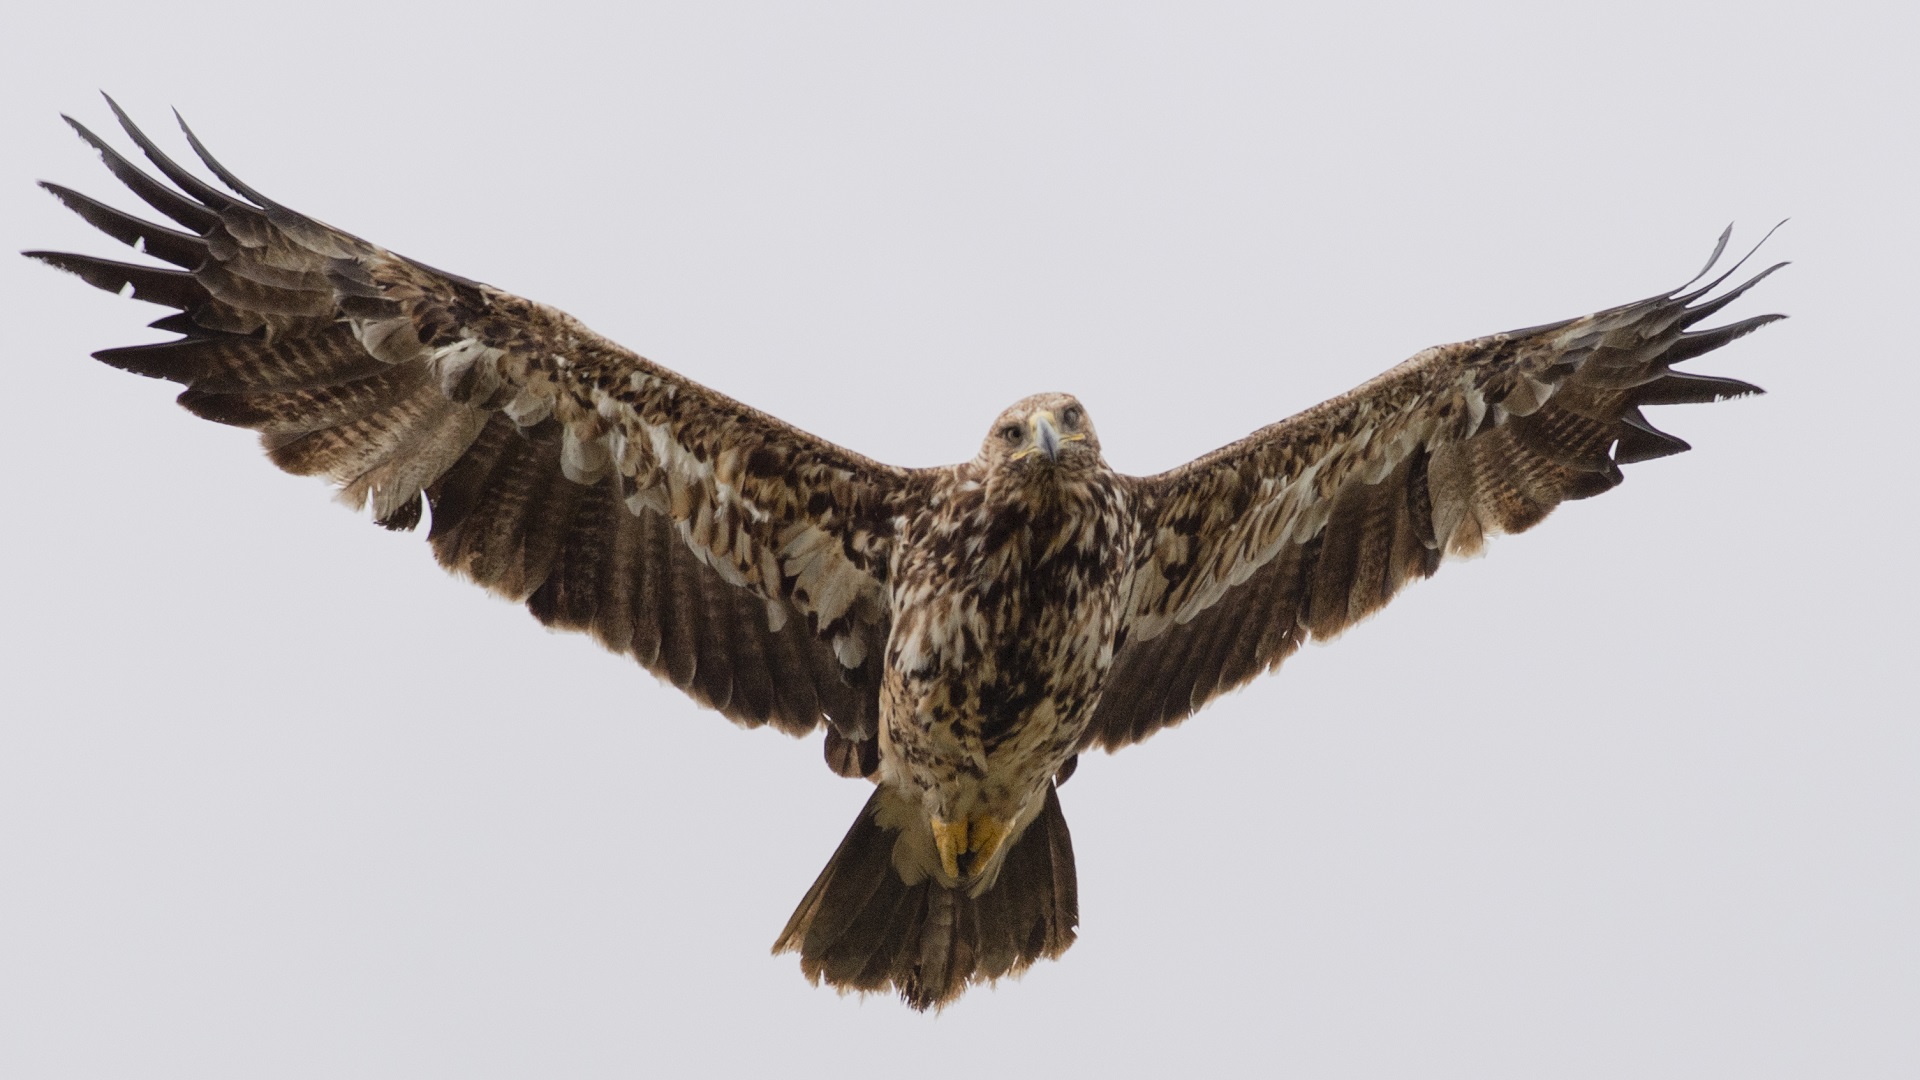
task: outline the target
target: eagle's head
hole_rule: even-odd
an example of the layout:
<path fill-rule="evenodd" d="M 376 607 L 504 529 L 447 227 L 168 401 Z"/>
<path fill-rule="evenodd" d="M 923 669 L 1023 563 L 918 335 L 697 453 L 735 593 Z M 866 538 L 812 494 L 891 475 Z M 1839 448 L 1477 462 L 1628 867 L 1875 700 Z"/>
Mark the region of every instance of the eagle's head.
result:
<path fill-rule="evenodd" d="M 1085 410 L 1074 396 L 1063 393 L 1041 393 L 1024 398 L 999 414 L 982 445 L 979 461 L 991 471 L 1025 473 L 1036 476 L 1085 472 L 1103 467 L 1098 437 Z"/>

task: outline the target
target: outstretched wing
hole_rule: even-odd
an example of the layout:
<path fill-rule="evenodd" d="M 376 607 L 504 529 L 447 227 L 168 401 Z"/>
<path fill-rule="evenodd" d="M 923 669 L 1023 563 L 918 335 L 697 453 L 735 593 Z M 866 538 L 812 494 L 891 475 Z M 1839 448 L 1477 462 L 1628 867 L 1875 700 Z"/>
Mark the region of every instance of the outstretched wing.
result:
<path fill-rule="evenodd" d="M 1715 329 L 1691 331 L 1778 266 L 1711 300 L 1705 298 L 1726 276 L 1691 292 L 1682 290 L 1569 321 L 1430 349 L 1351 391 L 1168 473 L 1132 481 L 1143 532 L 1124 638 L 1085 743 L 1114 750 L 1178 722 L 1211 699 L 1278 665 L 1309 638 L 1329 638 L 1381 608 L 1406 582 L 1431 575 L 1446 555 L 1473 555 L 1490 534 L 1524 532 L 1562 501 L 1600 494 L 1622 481 L 1619 466 L 1684 451 L 1688 445 L 1648 424 L 1642 406 L 1714 401 L 1761 391 L 1746 382 L 1673 371 L 1670 365 L 1706 353 L 1782 316 L 1761 315 Z M 1725 248 L 1724 234 L 1708 270 Z"/>
<path fill-rule="evenodd" d="M 442 565 L 528 607 L 546 625 L 584 631 L 737 722 L 804 734 L 828 716 L 839 753 L 872 732 L 887 616 L 884 589 L 893 501 L 912 485 L 914 474 L 865 459 L 681 377 L 599 336 L 562 312 L 409 260 L 280 206 L 238 181 L 186 133 L 203 162 L 236 194 L 221 192 L 170 160 L 114 106 L 125 130 L 176 189 L 141 171 L 82 125 L 68 120 L 132 192 L 183 228 L 157 226 L 58 185 L 43 185 L 88 222 L 173 268 L 48 252 L 27 253 L 101 287 L 179 310 L 153 324 L 182 338 L 94 354 L 108 365 L 185 384 L 179 402 L 200 417 L 259 430 L 271 460 L 290 473 L 328 477 L 346 500 L 389 528 L 414 528 L 431 505 L 431 544 Z"/>

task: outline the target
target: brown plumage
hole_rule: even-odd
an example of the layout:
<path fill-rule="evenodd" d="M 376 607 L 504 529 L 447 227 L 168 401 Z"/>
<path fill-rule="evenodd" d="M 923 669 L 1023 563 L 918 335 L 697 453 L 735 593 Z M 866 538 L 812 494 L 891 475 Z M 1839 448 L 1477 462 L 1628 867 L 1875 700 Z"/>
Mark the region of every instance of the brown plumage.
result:
<path fill-rule="evenodd" d="M 828 766 L 877 788 L 778 940 L 810 978 L 849 991 L 895 990 L 917 1009 L 946 1005 L 972 984 L 1016 973 L 1072 944 L 1078 914 L 1071 843 L 1057 793 L 1084 749 L 1128 746 L 1382 607 L 1402 586 L 1498 533 L 1529 529 L 1562 501 L 1595 495 L 1621 482 L 1621 465 L 1688 449 L 1646 422 L 1642 407 L 1756 394 L 1750 384 L 1671 370 L 1779 316 L 1693 330 L 1767 273 L 1709 299 L 1725 278 L 1576 319 L 1428 350 L 1348 393 L 1159 477 L 1129 478 L 1107 468 L 1090 418 L 1068 394 L 1035 395 L 1003 412 L 971 462 L 937 469 L 896 469 L 825 442 L 640 358 L 556 310 L 401 257 L 272 203 L 187 140 L 231 195 L 170 160 L 115 107 L 125 130 L 172 186 L 146 174 L 76 122 L 117 178 L 179 229 L 152 224 L 55 184 L 46 188 L 90 223 L 168 266 L 29 252 L 98 286 L 177 309 L 156 323 L 178 340 L 95 353 L 112 366 L 183 384 L 180 403 L 200 417 L 259 430 L 270 458 L 289 473 L 323 476 L 384 527 L 409 530 L 430 518 L 429 541 L 441 565 L 519 603 L 547 625 L 586 632 L 734 721 L 802 735 L 823 726 Z"/>

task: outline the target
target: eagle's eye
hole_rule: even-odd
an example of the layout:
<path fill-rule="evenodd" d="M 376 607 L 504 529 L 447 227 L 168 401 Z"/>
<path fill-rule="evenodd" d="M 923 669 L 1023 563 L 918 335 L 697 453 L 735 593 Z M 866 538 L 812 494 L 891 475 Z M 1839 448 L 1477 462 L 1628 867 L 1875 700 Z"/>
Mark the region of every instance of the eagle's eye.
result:
<path fill-rule="evenodd" d="M 1083 413 L 1080 407 L 1076 405 L 1065 408 L 1061 415 L 1063 426 L 1069 429 L 1077 428 L 1083 418 Z"/>
<path fill-rule="evenodd" d="M 1010 445 L 1016 445 L 1022 441 L 1024 433 L 1018 425 L 1009 424 L 1000 429 L 999 436 Z"/>

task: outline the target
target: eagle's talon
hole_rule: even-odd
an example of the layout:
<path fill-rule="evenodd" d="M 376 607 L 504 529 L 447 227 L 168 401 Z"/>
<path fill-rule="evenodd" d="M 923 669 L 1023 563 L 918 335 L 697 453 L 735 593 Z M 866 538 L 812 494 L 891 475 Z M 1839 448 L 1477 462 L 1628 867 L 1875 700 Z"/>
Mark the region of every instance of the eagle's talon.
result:
<path fill-rule="evenodd" d="M 930 816 L 930 825 L 943 869 L 948 876 L 957 881 L 965 881 L 978 877 L 1004 842 L 1009 831 L 1007 824 L 991 817 L 981 817 L 950 822 L 938 816 Z"/>
<path fill-rule="evenodd" d="M 968 835 L 972 851 L 972 859 L 969 868 L 970 874 L 979 874 L 993 857 L 1004 841 L 1009 831 L 1006 824 L 994 818 L 982 817 L 973 821 Z"/>
<path fill-rule="evenodd" d="M 959 864 L 960 856 L 965 853 L 967 846 L 967 823 L 964 819 L 957 822 L 949 822 L 937 816 L 931 816 L 930 823 L 943 870 L 951 878 L 958 880 L 961 876 Z"/>

